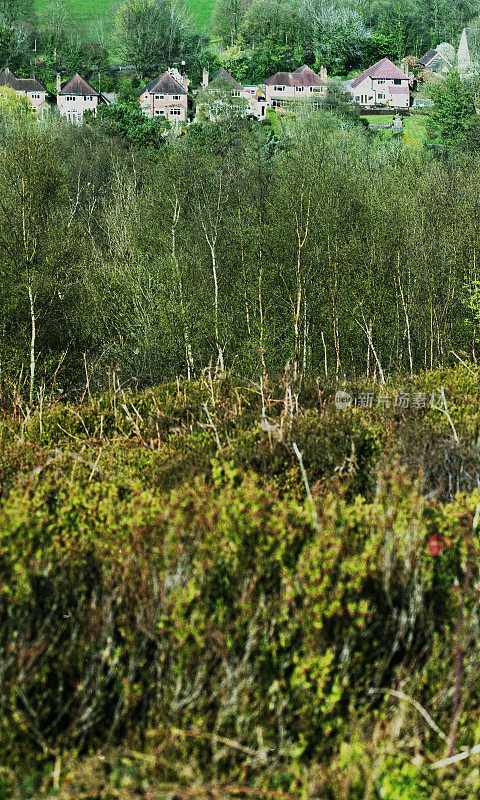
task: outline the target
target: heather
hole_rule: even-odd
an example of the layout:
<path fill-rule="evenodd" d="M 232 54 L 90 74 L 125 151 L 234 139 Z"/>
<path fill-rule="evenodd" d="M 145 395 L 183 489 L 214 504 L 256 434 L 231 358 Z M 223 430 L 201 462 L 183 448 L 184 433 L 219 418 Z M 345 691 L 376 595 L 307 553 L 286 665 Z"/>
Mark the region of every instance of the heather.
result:
<path fill-rule="evenodd" d="M 474 756 L 444 769 L 432 767 L 438 759 L 476 744 L 478 721 L 478 449 L 479 401 L 477 367 L 468 366 L 425 373 L 372 389 L 393 395 L 400 390 L 426 394 L 425 408 L 335 408 L 335 387 L 319 380 L 296 384 L 289 373 L 265 383 L 205 370 L 196 381 L 179 380 L 135 393 L 111 374 L 109 390 L 96 394 L 87 384 L 82 401 L 49 400 L 33 409 L 11 384 L 2 390 L 0 536 L 0 706 L 1 790 L 3 797 L 152 797 L 189 796 L 459 798 L 476 796 L 480 779 Z M 353 395 L 373 387 L 364 381 L 344 386 Z"/>

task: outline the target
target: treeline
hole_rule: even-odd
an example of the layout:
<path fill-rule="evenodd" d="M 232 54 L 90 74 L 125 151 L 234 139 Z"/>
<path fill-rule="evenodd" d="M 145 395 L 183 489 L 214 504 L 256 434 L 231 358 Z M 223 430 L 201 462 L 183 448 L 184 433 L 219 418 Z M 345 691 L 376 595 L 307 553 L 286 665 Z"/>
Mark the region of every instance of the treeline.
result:
<path fill-rule="evenodd" d="M 0 6 L 0 66 L 7 66 L 25 76 L 35 73 L 53 89 L 57 71 L 68 74 L 76 71 L 100 84 L 103 90 L 113 90 L 123 83 L 109 71 L 111 58 L 134 65 L 138 73 L 136 85 L 146 76 L 158 74 L 172 64 L 184 62 L 192 82 L 198 85 L 205 64 L 213 70 L 222 65 L 247 84 L 262 81 L 279 70 L 292 70 L 304 62 L 318 69 L 324 64 L 331 74 L 342 75 L 368 65 L 385 56 L 398 60 L 407 55 L 418 55 L 441 41 L 457 42 L 462 28 L 468 23 L 473 24 L 479 13 L 479 0 L 456 0 L 452 2 L 421 3 L 417 0 L 368 0 L 302 0 L 297 5 L 284 0 L 217 0 L 213 10 L 210 31 L 199 30 L 184 0 L 124 0 L 117 6 L 113 5 L 89 26 L 80 24 L 64 3 L 53 0 L 36 13 L 32 0 L 6 0 Z"/>
<path fill-rule="evenodd" d="M 476 355 L 477 323 L 476 290 L 479 237 L 478 157 L 465 156 L 440 160 L 404 149 L 394 140 L 371 139 L 363 127 L 325 110 L 293 120 L 283 134 L 274 135 L 271 128 L 234 119 L 223 123 L 191 126 L 182 136 L 171 134 L 160 148 L 137 151 L 102 133 L 102 126 L 77 128 L 58 122 L 43 124 L 2 116 L 0 162 L 1 376 L 24 384 L 33 402 L 42 386 L 65 391 L 85 384 L 85 370 L 94 381 L 112 365 L 124 381 L 144 385 L 181 375 L 194 376 L 209 364 L 251 376 L 282 373 L 289 362 L 292 375 L 356 376 L 381 377 L 393 372 L 408 373 Z"/>
<path fill-rule="evenodd" d="M 263 79 L 281 69 L 294 69 L 300 64 L 306 62 L 319 68 L 323 63 L 332 74 L 344 75 L 350 70 L 365 67 L 385 56 L 399 60 L 406 55 L 420 56 L 428 49 L 437 45 L 442 41 L 451 41 L 456 44 L 463 27 L 480 12 L 477 0 L 431 3 L 422 3 L 417 0 L 372 0 L 361 2 L 357 0 L 306 0 L 293 4 L 287 0 L 217 0 L 212 18 L 213 30 L 228 50 L 222 56 L 241 79 L 256 81 Z"/>

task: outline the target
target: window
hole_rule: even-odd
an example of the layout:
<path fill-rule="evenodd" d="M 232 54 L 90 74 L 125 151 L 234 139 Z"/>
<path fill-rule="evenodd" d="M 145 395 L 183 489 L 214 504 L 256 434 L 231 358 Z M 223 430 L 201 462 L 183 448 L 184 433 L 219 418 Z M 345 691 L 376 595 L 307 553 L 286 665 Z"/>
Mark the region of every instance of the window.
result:
<path fill-rule="evenodd" d="M 381 85 L 385 84 L 385 79 L 378 79 L 377 82 L 378 85 Z"/>
<path fill-rule="evenodd" d="M 177 108 L 174 108 L 170 109 L 170 114 L 173 116 L 180 116 L 181 113 L 181 109 Z"/>
<path fill-rule="evenodd" d="M 280 85 L 275 85 L 274 87 L 274 91 L 278 91 L 279 92 L 284 91 L 285 87 L 286 86 Z"/>
<path fill-rule="evenodd" d="M 378 94 L 378 99 L 385 99 L 385 94 L 381 93 Z"/>
<path fill-rule="evenodd" d="M 401 86 L 402 82 L 402 80 L 400 79 L 394 79 L 393 83 L 394 85 Z"/>
<path fill-rule="evenodd" d="M 90 101 L 92 100 L 92 96 L 84 96 L 84 101 Z"/>
<path fill-rule="evenodd" d="M 157 94 L 156 96 L 155 94 L 155 99 L 159 100 L 164 99 L 164 94 Z"/>
<path fill-rule="evenodd" d="M 233 90 L 232 91 L 232 96 L 235 97 L 240 97 L 240 90 L 236 89 L 235 89 Z"/>
<path fill-rule="evenodd" d="M 32 92 L 31 97 L 32 100 L 36 100 L 40 99 L 40 95 L 37 93 L 33 93 Z"/>
<path fill-rule="evenodd" d="M 160 115 L 164 116 L 165 115 L 165 111 L 164 110 L 156 109 L 155 108 L 155 112 L 154 112 L 156 116 Z"/>
<path fill-rule="evenodd" d="M 75 100 L 75 96 L 66 96 L 66 101 L 70 101 L 74 102 Z"/>
<path fill-rule="evenodd" d="M 180 95 L 173 95 L 172 97 L 173 101 L 180 101 Z"/>
<path fill-rule="evenodd" d="M 298 93 L 296 92 L 300 93 L 304 91 L 304 87 L 302 86 L 295 86 L 295 92 Z"/>

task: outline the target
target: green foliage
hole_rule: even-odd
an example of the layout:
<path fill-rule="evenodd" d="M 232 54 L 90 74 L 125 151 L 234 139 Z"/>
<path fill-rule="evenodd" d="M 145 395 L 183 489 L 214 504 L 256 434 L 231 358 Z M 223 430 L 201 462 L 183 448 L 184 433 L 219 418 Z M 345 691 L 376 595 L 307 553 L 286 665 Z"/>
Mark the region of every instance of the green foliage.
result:
<path fill-rule="evenodd" d="M 118 9 L 117 23 L 120 46 L 126 59 L 133 62 L 141 73 L 152 71 L 162 72 L 173 63 L 187 58 L 195 44 L 195 38 L 191 26 L 191 19 L 185 5 L 175 0 L 125 0 Z"/>
<path fill-rule="evenodd" d="M 361 798 L 369 785 L 385 797 L 430 797 L 437 781 L 427 763 L 443 754 L 443 745 L 412 706 L 368 690 L 401 688 L 432 712 L 436 723 L 447 732 L 451 721 L 451 688 L 456 681 L 454 648 L 459 629 L 473 656 L 465 654 L 465 705 L 458 746 L 470 743 L 478 725 L 475 703 L 468 701 L 468 687 L 478 680 L 477 586 L 480 542 L 474 520 L 480 497 L 475 488 L 451 498 L 428 494 L 427 463 L 421 472 L 410 450 L 410 440 L 421 453 L 441 442 L 449 449 L 437 462 L 452 473 L 454 453 L 465 458 L 479 415 L 479 404 L 451 405 L 451 416 L 465 444 L 450 442 L 442 414 L 428 408 L 422 417 L 353 409 L 338 413 L 328 388 L 320 401 L 315 386 L 305 385 L 296 414 L 286 416 L 279 385 L 271 385 L 263 399 L 250 386 L 227 375 L 221 381 L 206 375 L 200 382 L 165 385 L 134 396 L 118 387 L 81 405 L 54 405 L 27 417 L 6 414 L 1 422 L 0 570 L 1 743 L 4 786 L 49 787 L 55 759 L 61 758 L 61 775 L 81 792 L 78 756 L 101 748 L 110 765 L 106 785 L 127 788 L 141 782 L 244 780 L 274 789 L 295 790 L 317 783 L 334 798 L 342 788 Z M 442 381 L 450 398 L 458 390 L 471 400 L 478 395 L 478 376 L 461 369 L 419 378 L 425 391 Z M 317 514 L 307 500 L 293 441 L 302 451 Z M 444 544 L 434 556 L 429 546 L 433 536 Z M 262 426 L 262 404 L 270 427 Z M 462 479 L 460 466 L 451 479 Z"/>
<path fill-rule="evenodd" d="M 427 145 L 441 152 L 450 151 L 465 151 L 477 153 L 480 151 L 480 123 L 475 107 L 473 91 L 468 82 L 463 82 L 457 73 L 450 73 L 446 78 L 444 83 L 437 87 L 434 93 L 435 104 L 430 113 L 427 128 L 428 136 Z"/>
<path fill-rule="evenodd" d="M 151 119 L 147 118 L 140 109 L 138 102 L 135 100 L 131 103 L 116 103 L 112 105 L 100 107 L 96 117 L 91 120 L 92 124 L 99 126 L 101 131 L 110 136 L 119 137 L 131 145 L 138 147 L 151 147 L 158 148 L 164 145 L 164 137 L 168 124 L 165 120 Z"/>

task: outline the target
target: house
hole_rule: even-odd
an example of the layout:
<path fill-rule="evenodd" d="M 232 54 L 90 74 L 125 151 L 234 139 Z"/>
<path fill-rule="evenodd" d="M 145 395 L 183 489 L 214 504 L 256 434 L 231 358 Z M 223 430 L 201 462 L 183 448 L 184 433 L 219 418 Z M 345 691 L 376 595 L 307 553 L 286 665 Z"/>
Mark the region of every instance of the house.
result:
<path fill-rule="evenodd" d="M 451 72 L 457 70 L 462 79 L 470 78 L 478 74 L 480 70 L 480 64 L 478 63 L 479 49 L 478 32 L 472 28 L 464 28 L 461 35 L 459 46 L 457 52 L 450 43 L 441 43 L 436 48 L 428 50 L 420 59 L 420 65 L 423 71 L 420 75 L 423 80 L 437 76 L 442 78 Z M 475 56 L 472 58 L 472 51 Z"/>
<path fill-rule="evenodd" d="M 206 111 L 207 105 L 209 118 L 217 118 L 235 113 L 245 117 L 252 117 L 260 120 L 265 118 L 267 105 L 264 99 L 260 97 L 258 86 L 242 86 L 226 69 L 222 68 L 210 77 L 208 70 L 204 69 L 203 74 L 201 96 L 197 106 L 197 116 L 200 111 Z M 205 93 L 211 94 L 209 104 L 205 102 Z"/>
<path fill-rule="evenodd" d="M 188 95 L 189 79 L 181 75 L 178 70 L 170 69 L 144 86 L 139 93 L 138 97 L 142 111 L 149 118 L 161 118 L 169 120 L 173 125 L 187 120 Z"/>
<path fill-rule="evenodd" d="M 408 109 L 410 105 L 410 95 L 409 76 L 387 58 L 383 58 L 359 75 L 351 84 L 351 88 L 355 101 L 364 107 L 385 106 L 400 109 Z"/>
<path fill-rule="evenodd" d="M 15 91 L 18 95 L 26 97 L 29 104 L 38 116 L 42 117 L 48 107 L 46 99 L 47 90 L 45 86 L 34 77 L 29 79 L 24 79 L 18 78 L 7 68 L 4 70 L 0 71 L 0 87 L 5 86 Z"/>
<path fill-rule="evenodd" d="M 321 66 L 319 77 L 308 65 L 304 65 L 293 72 L 278 72 L 266 81 L 263 88 L 266 101 L 270 107 L 279 108 L 289 104 L 293 101 L 319 99 L 325 97 L 327 92 L 327 70 Z"/>
<path fill-rule="evenodd" d="M 57 73 L 57 105 L 61 116 L 65 116 L 69 121 L 79 123 L 83 121 L 84 112 L 90 109 L 95 115 L 99 102 L 106 102 L 104 98 L 84 79 L 77 72 L 74 76 L 62 84 L 60 75 Z"/>
<path fill-rule="evenodd" d="M 443 75 L 447 74 L 454 68 L 455 62 L 455 50 L 449 43 L 443 42 L 436 47 L 429 50 L 419 59 L 419 65 L 422 71 L 426 71 L 438 75 Z"/>

